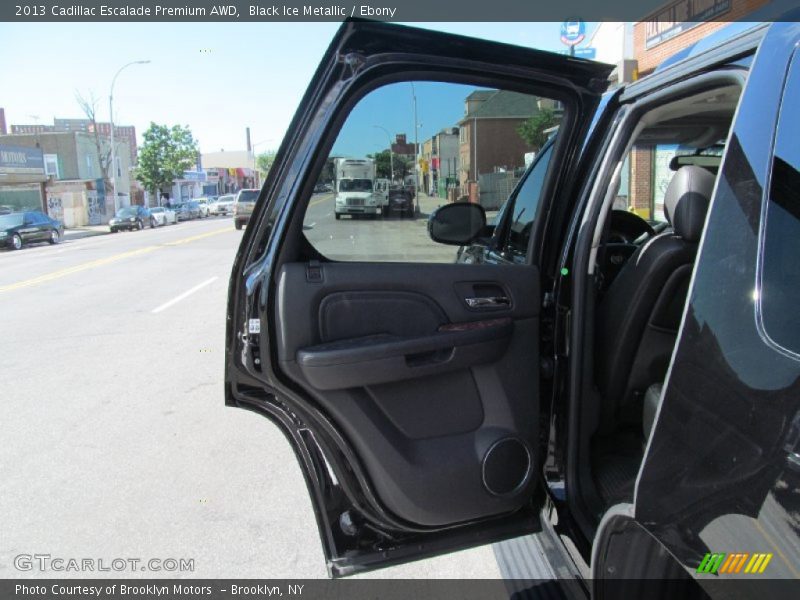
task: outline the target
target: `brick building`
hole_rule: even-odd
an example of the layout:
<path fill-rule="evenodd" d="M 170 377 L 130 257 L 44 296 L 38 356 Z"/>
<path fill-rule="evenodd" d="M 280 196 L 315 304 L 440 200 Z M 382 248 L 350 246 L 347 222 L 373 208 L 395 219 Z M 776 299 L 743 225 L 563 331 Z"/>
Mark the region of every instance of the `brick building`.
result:
<path fill-rule="evenodd" d="M 661 63 L 725 27 L 732 21 L 747 21 L 747 15 L 766 4 L 768 0 L 676 0 L 668 3 L 633 25 L 633 57 L 637 64 L 639 78 L 652 73 Z M 682 150 L 677 146 L 662 144 L 657 146 L 637 145 L 629 156 L 627 168 L 623 169 L 621 190 L 618 200 L 617 208 L 628 208 L 647 219 L 663 220 L 663 195 L 672 173 L 668 166 L 671 158 Z"/>
<path fill-rule="evenodd" d="M 459 168 L 459 135 L 457 127 L 450 127 L 442 130 L 421 144 L 422 187 L 425 193 L 434 196 L 445 197 L 447 187 L 457 185 Z"/>
<path fill-rule="evenodd" d="M 33 124 L 11 125 L 11 134 L 32 134 L 73 132 L 94 133 L 91 121 L 87 119 L 70 119 L 54 118 L 54 125 Z M 114 131 L 115 141 L 122 141 L 128 146 L 132 164 L 137 164 L 138 148 L 136 140 L 136 131 L 134 126 L 114 124 Z M 100 135 L 110 137 L 111 127 L 110 122 L 97 122 L 97 128 Z"/>
<path fill-rule="evenodd" d="M 127 142 L 115 139 L 117 162 L 117 171 L 115 175 L 116 197 L 106 194 L 100 158 L 110 154 L 110 140 L 103 135 L 100 139 L 101 144 L 99 154 L 93 135 L 81 131 L 65 132 L 46 132 L 27 134 L 16 134 L 0 136 L 0 145 L 11 145 L 41 152 L 44 174 L 47 181 L 45 188 L 47 199 L 46 210 L 49 215 L 65 222 L 66 226 L 107 223 L 118 206 L 124 206 L 130 204 L 130 159 Z M 91 192 L 92 203 L 84 196 L 77 206 L 72 204 L 74 193 L 83 196 L 85 192 Z"/>
<path fill-rule="evenodd" d="M 517 130 L 521 124 L 539 112 L 539 98 L 530 95 L 501 90 L 477 90 L 465 98 L 465 115 L 459 123 L 459 177 L 461 187 L 466 189 L 468 182 L 476 182 L 481 174 L 491 173 L 500 169 L 509 170 L 524 166 L 524 155 L 534 149 L 525 143 Z"/>
<path fill-rule="evenodd" d="M 395 142 L 391 144 L 391 152 L 395 155 L 407 160 L 415 160 L 416 154 L 416 144 L 407 141 L 407 137 L 405 133 L 400 134 L 396 134 L 395 138 Z"/>
<path fill-rule="evenodd" d="M 633 33 L 634 57 L 638 62 L 638 68 L 640 76 L 649 74 L 664 60 L 716 31 L 732 21 L 745 20 L 748 14 L 767 4 L 768 0 L 678 0 L 668 3 L 639 22 L 634 24 Z"/>

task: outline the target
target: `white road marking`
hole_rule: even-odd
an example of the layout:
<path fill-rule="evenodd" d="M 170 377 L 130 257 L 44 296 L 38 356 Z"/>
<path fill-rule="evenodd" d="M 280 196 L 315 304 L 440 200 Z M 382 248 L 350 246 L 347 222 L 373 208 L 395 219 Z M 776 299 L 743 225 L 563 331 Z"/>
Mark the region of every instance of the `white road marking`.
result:
<path fill-rule="evenodd" d="M 176 297 L 154 309 L 150 312 L 154 314 L 158 313 L 174 305 L 204 287 L 219 279 L 215 276 L 197 285 Z"/>

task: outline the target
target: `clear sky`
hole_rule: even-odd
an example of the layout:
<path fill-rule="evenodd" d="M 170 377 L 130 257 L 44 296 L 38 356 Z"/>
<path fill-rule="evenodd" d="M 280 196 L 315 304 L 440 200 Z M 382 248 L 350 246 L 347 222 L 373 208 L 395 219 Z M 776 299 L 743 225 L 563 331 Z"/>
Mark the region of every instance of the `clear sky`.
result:
<path fill-rule="evenodd" d="M 54 117 L 83 117 L 75 98 L 76 92 L 98 98 L 98 119 L 108 121 L 108 96 L 112 78 L 119 67 L 131 61 L 151 59 L 151 64 L 129 66 L 117 79 L 114 92 L 114 123 L 136 126 L 139 138 L 150 122 L 189 125 L 203 152 L 245 149 L 245 127 L 249 126 L 256 153 L 277 147 L 321 57 L 339 25 L 334 23 L 0 23 L 3 52 L 2 85 L 0 89 L 0 107 L 5 107 L 7 124 L 52 124 Z M 417 26 L 561 52 L 558 23 L 430 23 Z M 375 145 L 386 135 L 375 130 Z M 587 33 L 592 31 L 593 24 L 587 24 Z"/>
<path fill-rule="evenodd" d="M 418 140 L 419 144 L 444 128 L 456 126 L 464 113 L 464 100 L 477 87 L 440 82 L 416 82 L 413 86 L 408 82 L 390 84 L 373 91 L 361 100 L 352 111 L 339 134 L 332 150 L 332 155 L 359 158 L 388 148 L 390 137 L 393 141 L 395 133 L 406 133 L 408 143 L 414 142 L 414 95 L 417 101 L 417 124 L 419 128 Z"/>

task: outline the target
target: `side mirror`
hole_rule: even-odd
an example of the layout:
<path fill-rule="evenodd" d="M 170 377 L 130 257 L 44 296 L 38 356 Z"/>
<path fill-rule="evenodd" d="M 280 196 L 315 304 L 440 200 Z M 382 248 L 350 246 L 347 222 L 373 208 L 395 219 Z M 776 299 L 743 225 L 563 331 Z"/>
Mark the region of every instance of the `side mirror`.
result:
<path fill-rule="evenodd" d="M 482 206 L 472 203 L 458 202 L 440 207 L 431 214 L 428 221 L 428 232 L 431 239 L 439 243 L 454 245 L 466 245 L 476 239 L 486 226 L 486 219 L 485 212 Z"/>

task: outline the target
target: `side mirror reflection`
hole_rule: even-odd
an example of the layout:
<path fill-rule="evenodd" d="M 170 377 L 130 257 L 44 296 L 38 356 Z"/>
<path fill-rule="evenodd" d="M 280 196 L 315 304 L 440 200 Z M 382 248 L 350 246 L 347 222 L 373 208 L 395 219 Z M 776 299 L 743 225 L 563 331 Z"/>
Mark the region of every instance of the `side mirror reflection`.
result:
<path fill-rule="evenodd" d="M 440 207 L 431 214 L 428 221 L 428 232 L 431 239 L 439 243 L 454 245 L 467 245 L 476 239 L 486 226 L 486 218 L 484 208 L 476 203 L 458 202 Z"/>

